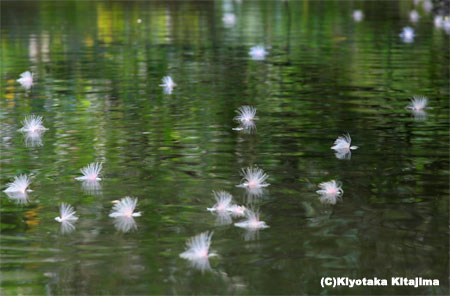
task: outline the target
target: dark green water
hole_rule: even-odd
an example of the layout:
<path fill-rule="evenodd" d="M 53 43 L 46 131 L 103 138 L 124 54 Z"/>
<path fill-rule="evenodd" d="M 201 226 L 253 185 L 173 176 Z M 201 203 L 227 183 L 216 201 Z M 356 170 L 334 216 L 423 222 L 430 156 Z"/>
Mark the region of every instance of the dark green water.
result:
<path fill-rule="evenodd" d="M 1 1 L 1 191 L 18 174 L 25 173 L 34 176 L 28 203 L 20 205 L 1 192 L 1 295 L 202 294 L 445 294 L 449 293 L 449 35 L 433 27 L 433 16 L 419 8 L 420 21 L 412 25 L 407 15 L 414 6 L 412 1 L 241 1 L 64 2 Z M 214 204 L 211 190 L 227 190 L 240 205 L 246 201 L 244 189 L 235 187 L 241 180 L 240 169 L 256 164 L 270 175 L 266 193 L 254 203 L 270 228 L 262 230 L 251 240 L 246 240 L 246 231 L 231 225 L 216 226 L 214 216 L 205 210 Z M 389 287 L 321 288 L 320 279 L 325 276 L 371 277 L 388 278 L 395 276 L 440 279 L 440 287 Z M 201 272 L 179 257 L 188 238 L 204 231 L 214 231 L 211 249 L 221 256 L 210 258 L 211 271 Z M 117 230 L 108 215 L 113 201 L 126 196 L 139 197 L 138 210 L 144 214 L 136 218 L 137 230 L 126 233 Z M 18 129 L 26 114 L 42 115 L 47 130 L 42 138 L 42 146 L 27 147 Z M 76 178 L 80 168 L 96 160 L 104 163 L 102 190 L 96 194 L 86 192 Z M 251 135 L 233 131 L 235 110 L 243 104 L 258 108 L 257 132 Z M 316 193 L 318 183 L 333 179 L 341 181 L 345 192 L 342 201 L 333 206 L 321 204 Z M 73 233 L 61 234 L 56 218 L 61 201 L 74 205 L 80 218 Z M 349 160 L 338 160 L 330 148 L 339 135 L 349 132 L 357 149 Z M 429 97 L 429 107 L 421 121 L 404 108 L 414 94 Z M 35 73 L 35 84 L 28 92 L 15 81 L 28 69 Z M 250 47 L 262 44 L 269 53 L 263 61 L 253 61 L 248 54 Z M 159 84 L 165 75 L 171 75 L 177 84 L 171 95 L 164 94 Z M 413 26 L 417 34 L 413 43 L 403 43 L 398 35 L 405 26 Z M 235 13 L 235 26 L 224 26 L 222 18 L 225 12 Z M 352 10 L 361 9 L 366 16 L 361 23 L 352 21 Z"/>

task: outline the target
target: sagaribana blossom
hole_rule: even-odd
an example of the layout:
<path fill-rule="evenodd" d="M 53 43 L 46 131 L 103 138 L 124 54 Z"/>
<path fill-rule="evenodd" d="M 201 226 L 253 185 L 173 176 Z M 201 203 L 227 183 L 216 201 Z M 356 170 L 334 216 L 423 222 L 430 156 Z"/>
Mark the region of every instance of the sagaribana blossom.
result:
<path fill-rule="evenodd" d="M 364 18 L 364 15 L 362 11 L 360 10 L 354 10 L 352 16 L 352 17 L 354 21 L 359 22 Z"/>
<path fill-rule="evenodd" d="M 55 218 L 56 221 L 61 223 L 66 222 L 72 222 L 78 220 L 78 217 L 74 215 L 77 213 L 75 212 L 73 207 L 72 206 L 65 203 L 62 203 L 60 206 L 60 216 Z"/>
<path fill-rule="evenodd" d="M 102 163 L 92 163 L 87 166 L 81 169 L 81 174 L 82 172 L 83 176 L 74 178 L 77 180 L 80 180 L 85 181 L 83 180 L 92 181 L 100 181 L 101 179 L 99 176 L 101 172 L 102 168 Z"/>
<path fill-rule="evenodd" d="M 253 132 L 256 128 L 254 121 L 258 119 L 256 116 L 256 110 L 254 107 L 248 106 L 241 106 L 237 111 L 236 109 L 236 113 L 238 113 L 238 116 L 234 117 L 235 121 L 239 122 L 239 126 L 235 128 L 233 128 L 233 130 L 244 131 L 245 133 L 249 133 Z"/>
<path fill-rule="evenodd" d="M 239 122 L 242 123 L 248 123 L 258 119 L 256 116 L 256 108 L 255 108 L 251 106 L 242 106 L 234 112 L 238 113 L 238 116 L 235 117 L 234 120 Z"/>
<path fill-rule="evenodd" d="M 171 94 L 173 89 L 176 85 L 171 76 L 166 76 L 162 78 L 162 81 L 163 83 L 159 85 L 164 88 L 164 92 L 168 94 Z"/>
<path fill-rule="evenodd" d="M 136 198 L 128 197 L 124 197 L 126 198 L 122 198 L 119 202 L 114 204 L 112 211 L 109 215 L 109 216 L 114 218 L 119 217 L 137 217 L 141 216 L 141 212 L 137 212 L 135 213 L 134 211 L 136 207 L 138 199 Z"/>
<path fill-rule="evenodd" d="M 410 21 L 414 23 L 416 23 L 420 18 L 420 16 L 416 10 L 412 10 L 411 12 L 410 10 L 409 17 Z"/>
<path fill-rule="evenodd" d="M 409 27 L 404 27 L 402 33 L 399 34 L 400 38 L 404 41 L 402 42 L 408 43 L 412 43 L 414 40 L 415 35 L 414 30 L 413 28 Z"/>
<path fill-rule="evenodd" d="M 30 89 L 33 84 L 33 78 L 34 74 L 32 72 L 28 71 L 25 72 L 21 74 L 19 79 L 17 79 L 17 83 L 18 82 L 26 89 Z"/>
<path fill-rule="evenodd" d="M 228 207 L 228 211 L 235 217 L 241 217 L 245 215 L 246 208 L 245 206 L 241 206 L 234 204 Z"/>
<path fill-rule="evenodd" d="M 247 210 L 246 213 L 246 220 L 233 224 L 238 227 L 243 228 L 254 230 L 264 229 L 269 227 L 265 222 L 260 220 L 260 215 L 258 211 L 251 210 Z"/>
<path fill-rule="evenodd" d="M 26 175 L 20 175 L 15 177 L 14 176 L 14 181 L 10 183 L 8 183 L 8 187 L 7 188 L 4 192 L 8 193 L 19 193 L 26 194 L 24 193 L 29 192 L 33 191 L 29 189 L 28 188 L 31 183 L 31 179 Z"/>
<path fill-rule="evenodd" d="M 235 24 L 236 18 L 234 14 L 232 13 L 225 13 L 222 19 L 225 25 L 228 26 L 233 26 Z"/>
<path fill-rule="evenodd" d="M 447 34 L 450 34 L 450 18 L 448 17 L 447 16 L 443 23 L 443 27 Z"/>
<path fill-rule="evenodd" d="M 320 190 L 315 191 L 320 195 L 320 201 L 323 203 L 335 204 L 337 200 L 341 198 L 344 192 L 341 187 L 341 186 L 342 185 L 334 180 L 330 180 L 332 181 L 324 182 L 320 183 L 319 186 Z"/>
<path fill-rule="evenodd" d="M 425 109 L 427 105 L 428 101 L 429 100 L 425 97 L 421 96 L 415 96 L 411 99 L 411 103 L 406 107 L 406 109 L 414 111 L 421 111 Z"/>
<path fill-rule="evenodd" d="M 422 6 L 423 10 L 428 13 L 433 9 L 433 3 L 429 0 L 425 0 L 424 2 L 423 0 Z"/>
<path fill-rule="evenodd" d="M 434 17 L 434 24 L 435 28 L 439 29 L 443 27 L 444 21 L 443 17 L 439 15 L 438 15 Z"/>
<path fill-rule="evenodd" d="M 249 52 L 249 56 L 250 54 L 252 58 L 254 60 L 263 60 L 268 53 L 267 52 L 263 46 L 255 46 L 251 48 Z"/>
<path fill-rule="evenodd" d="M 187 247 L 185 251 L 179 255 L 181 258 L 189 260 L 193 266 L 203 271 L 210 268 L 208 257 L 217 256 L 214 252 L 210 252 L 211 239 L 214 232 L 205 232 L 191 238 L 187 240 L 186 247 Z"/>
<path fill-rule="evenodd" d="M 348 133 L 341 136 L 340 136 L 335 140 L 334 145 L 330 148 L 337 151 L 344 150 L 354 150 L 358 148 L 358 146 L 351 146 L 351 138 L 349 134 Z"/>
<path fill-rule="evenodd" d="M 231 205 L 232 199 L 232 195 L 227 192 L 223 191 L 218 191 L 220 192 L 213 192 L 216 203 L 212 208 L 207 208 L 208 211 L 215 212 L 226 212 L 229 208 Z"/>
<path fill-rule="evenodd" d="M 41 132 L 47 130 L 42 124 L 43 120 L 43 116 L 31 115 L 26 117 L 25 118 L 22 122 L 23 126 L 19 131 L 21 132 L 32 133 L 36 133 Z"/>
<path fill-rule="evenodd" d="M 236 186 L 251 189 L 258 189 L 269 186 L 270 184 L 264 182 L 268 179 L 269 176 L 262 170 L 263 169 L 250 167 L 242 170 L 243 178 L 243 183 L 240 184 Z"/>

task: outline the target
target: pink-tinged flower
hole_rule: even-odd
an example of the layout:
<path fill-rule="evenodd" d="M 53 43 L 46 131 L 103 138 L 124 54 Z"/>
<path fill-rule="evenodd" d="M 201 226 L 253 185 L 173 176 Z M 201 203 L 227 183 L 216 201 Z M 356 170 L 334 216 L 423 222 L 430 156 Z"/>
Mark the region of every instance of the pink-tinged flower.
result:
<path fill-rule="evenodd" d="M 27 189 L 31 183 L 31 179 L 26 175 L 20 175 L 15 177 L 14 176 L 14 181 L 10 183 L 8 183 L 7 189 L 3 191 L 7 193 L 9 192 L 12 193 L 16 192 L 20 193 L 24 193 L 32 191 L 33 190 Z"/>
<path fill-rule="evenodd" d="M 240 217 L 245 216 L 246 207 L 245 206 L 241 206 L 234 204 L 228 207 L 228 211 L 235 217 Z"/>
<path fill-rule="evenodd" d="M 207 208 L 208 211 L 215 212 L 226 212 L 230 206 L 232 201 L 232 195 L 227 192 L 223 191 L 218 191 L 220 192 L 213 192 L 216 202 L 214 206 L 211 208 Z"/>
<path fill-rule="evenodd" d="M 92 163 L 87 166 L 81 169 L 81 174 L 82 172 L 83 176 L 74 178 L 77 180 L 81 180 L 98 181 L 102 179 L 99 176 L 101 172 L 102 168 L 102 163 Z"/>
<path fill-rule="evenodd" d="M 351 138 L 349 134 L 348 133 L 341 136 L 340 136 L 335 140 L 334 144 L 335 145 L 331 147 L 331 149 L 339 151 L 340 150 L 354 150 L 358 148 L 358 146 L 351 146 Z"/>
<path fill-rule="evenodd" d="M 245 228 L 255 230 L 267 228 L 269 227 L 265 222 L 260 220 L 260 215 L 258 211 L 251 210 L 247 210 L 246 213 L 246 220 L 236 223 L 234 225 L 241 228 Z"/>
<path fill-rule="evenodd" d="M 61 223 L 64 222 L 68 221 L 71 222 L 78 220 L 78 218 L 75 214 L 74 208 L 72 206 L 65 203 L 62 203 L 60 206 L 60 216 L 55 218 L 56 221 Z"/>
<path fill-rule="evenodd" d="M 162 81 L 163 83 L 159 85 L 164 88 L 164 92 L 167 94 L 171 94 L 173 89 L 176 85 L 171 77 L 172 76 L 166 76 L 162 78 Z"/>
<path fill-rule="evenodd" d="M 210 268 L 208 257 L 217 256 L 217 254 L 209 251 L 211 243 L 211 239 L 214 232 L 205 232 L 188 239 L 186 246 L 186 250 L 182 253 L 180 255 L 181 258 L 191 261 L 192 265 L 197 268 L 203 271 Z"/>
<path fill-rule="evenodd" d="M 42 124 L 43 120 L 43 116 L 31 115 L 26 117 L 25 118 L 22 122 L 23 126 L 19 131 L 21 132 L 34 133 L 41 132 L 47 130 Z"/>
<path fill-rule="evenodd" d="M 320 198 L 322 202 L 325 202 L 335 204 L 337 199 L 341 198 L 344 192 L 341 187 L 341 186 L 342 185 L 334 180 L 330 180 L 332 181 L 324 182 L 320 183 L 319 186 L 320 190 L 316 191 L 317 193 L 321 195 Z"/>
<path fill-rule="evenodd" d="M 265 182 L 269 176 L 263 172 L 265 171 L 261 170 L 263 169 L 250 167 L 242 170 L 243 178 L 243 182 L 236 186 L 240 187 L 252 189 L 257 189 L 269 186 L 271 184 L 265 183 Z"/>
<path fill-rule="evenodd" d="M 33 84 L 33 78 L 34 74 L 28 70 L 20 75 L 21 77 L 16 81 L 18 82 L 26 89 L 30 89 Z"/>
<path fill-rule="evenodd" d="M 411 12 L 410 10 L 409 17 L 410 21 L 414 23 L 416 23 L 420 18 L 420 16 L 416 10 L 412 10 Z"/>
<path fill-rule="evenodd" d="M 254 60 L 263 60 L 268 53 L 263 46 L 255 46 L 251 48 L 249 52 L 249 56 L 250 54 L 252 58 Z"/>
<path fill-rule="evenodd" d="M 352 14 L 352 17 L 355 22 L 359 22 L 363 20 L 364 16 L 363 12 L 360 10 L 354 10 Z"/>
<path fill-rule="evenodd" d="M 119 217 L 136 217 L 141 216 L 141 212 L 134 213 L 135 208 L 137 204 L 138 198 L 126 197 L 120 200 L 120 202 L 114 204 L 112 211 L 109 215 L 109 216 L 114 218 Z"/>
<path fill-rule="evenodd" d="M 426 107 L 428 103 L 428 99 L 426 97 L 420 96 L 415 96 L 411 99 L 411 103 L 406 107 L 406 109 L 414 111 L 423 111 Z"/>

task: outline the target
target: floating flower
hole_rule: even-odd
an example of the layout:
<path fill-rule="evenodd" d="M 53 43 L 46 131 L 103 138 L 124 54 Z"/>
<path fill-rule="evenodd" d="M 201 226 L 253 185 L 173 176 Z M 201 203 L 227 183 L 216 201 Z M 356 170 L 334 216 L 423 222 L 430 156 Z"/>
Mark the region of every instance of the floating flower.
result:
<path fill-rule="evenodd" d="M 341 136 L 340 136 L 335 140 L 334 144 L 335 145 L 330 148 L 337 151 L 342 151 L 340 152 L 347 150 L 347 151 L 352 150 L 354 150 L 358 148 L 358 146 L 351 146 L 351 138 L 349 134 L 348 133 Z"/>
<path fill-rule="evenodd" d="M 14 181 L 10 183 L 7 184 L 8 186 L 6 190 L 3 191 L 7 193 L 9 192 L 13 193 L 16 192 L 20 193 L 24 193 L 32 191 L 33 190 L 27 189 L 28 187 L 31 183 L 31 179 L 26 175 L 20 175 L 15 177 L 14 176 Z"/>
<path fill-rule="evenodd" d="M 33 78 L 34 74 L 32 72 L 28 71 L 24 72 L 25 73 L 20 74 L 20 78 L 16 80 L 26 89 L 30 89 L 33 84 Z"/>
<path fill-rule="evenodd" d="M 264 48 L 263 46 L 255 46 L 251 48 L 249 52 L 249 56 L 250 54 L 252 58 L 254 60 L 263 60 L 268 53 L 267 52 Z"/>
<path fill-rule="evenodd" d="M 60 206 L 60 216 L 55 218 L 56 221 L 61 223 L 64 222 L 70 222 L 78 220 L 78 218 L 75 214 L 74 208 L 72 206 L 65 203 L 62 203 Z"/>
<path fill-rule="evenodd" d="M 223 191 L 218 191 L 220 192 L 213 192 L 216 203 L 212 208 L 207 208 L 208 211 L 215 212 L 226 212 L 231 204 L 232 199 L 232 195 L 227 192 Z"/>
<path fill-rule="evenodd" d="M 162 86 L 164 88 L 164 92 L 168 94 L 171 94 L 173 89 L 176 85 L 171 77 L 172 76 L 166 76 L 162 78 L 162 81 L 163 83 L 159 85 Z"/>
<path fill-rule="evenodd" d="M 92 163 L 87 166 L 83 168 L 80 170 L 83 175 L 83 176 L 74 178 L 77 180 L 81 180 L 98 181 L 102 179 L 100 178 L 99 178 L 102 168 L 102 163 Z"/>
<path fill-rule="evenodd" d="M 241 217 L 245 215 L 246 207 L 244 206 L 240 206 L 235 204 L 228 207 L 228 211 L 235 217 Z"/>
<path fill-rule="evenodd" d="M 434 26 L 439 29 L 443 27 L 444 20 L 442 16 L 438 15 L 437 14 L 434 18 Z"/>
<path fill-rule="evenodd" d="M 244 182 L 236 186 L 240 187 L 252 189 L 262 188 L 271 185 L 265 182 L 269 176 L 267 174 L 266 175 L 262 169 L 258 168 L 248 167 L 250 168 L 243 169 L 242 172 L 243 176 L 243 180 Z"/>
<path fill-rule="evenodd" d="M 360 10 L 354 10 L 352 16 L 352 17 L 354 21 L 359 22 L 364 18 L 364 15 L 362 11 Z"/>
<path fill-rule="evenodd" d="M 25 118 L 22 122 L 23 126 L 19 131 L 21 132 L 34 133 L 41 132 L 47 130 L 43 125 L 42 123 L 43 119 L 43 117 L 35 115 L 31 115 L 26 117 Z"/>
<path fill-rule="evenodd" d="M 255 230 L 267 228 L 269 227 L 265 222 L 260 220 L 260 215 L 258 211 L 248 210 L 246 212 L 246 220 L 236 223 L 234 225 L 241 228 L 245 228 Z"/>
<path fill-rule="evenodd" d="M 411 103 L 406 107 L 406 109 L 416 111 L 422 111 L 426 108 L 428 101 L 429 100 L 425 97 L 421 96 L 415 96 L 411 99 Z"/>
<path fill-rule="evenodd" d="M 233 26 L 235 24 L 236 18 L 234 14 L 232 13 L 225 13 L 222 19 L 225 25 L 228 26 Z"/>
<path fill-rule="evenodd" d="M 414 40 L 415 35 L 414 30 L 413 28 L 409 27 L 404 27 L 402 33 L 399 34 L 400 38 L 402 38 L 403 42 L 408 43 L 412 43 Z"/>
<path fill-rule="evenodd" d="M 234 112 L 238 113 L 238 116 L 235 117 L 234 120 L 239 122 L 242 123 L 248 123 L 253 122 L 253 121 L 258 119 L 256 116 L 256 108 L 249 106 L 242 106 Z"/>
<path fill-rule="evenodd" d="M 114 218 L 117 217 L 136 217 L 141 216 L 141 212 L 134 213 L 135 208 L 137 204 L 137 198 L 127 197 L 121 199 L 118 203 L 114 204 L 112 211 L 109 215 L 109 216 Z"/>
<path fill-rule="evenodd" d="M 410 21 L 414 23 L 416 23 L 420 18 L 420 16 L 416 10 L 412 10 L 411 12 L 410 10 L 409 17 Z"/>
<path fill-rule="evenodd" d="M 193 265 L 195 267 L 203 271 L 210 268 L 208 257 L 217 256 L 217 254 L 209 251 L 211 243 L 211 239 L 214 232 L 205 232 L 188 239 L 186 246 L 186 250 L 182 253 L 180 255 L 181 258 L 189 260 Z"/>
<path fill-rule="evenodd" d="M 334 180 L 330 180 L 332 181 L 324 182 L 320 183 L 319 186 L 320 190 L 316 191 L 317 193 L 321 195 L 319 200 L 323 203 L 335 204 L 337 200 L 341 198 L 344 192 L 341 187 L 341 186 L 342 185 Z"/>
<path fill-rule="evenodd" d="M 428 13 L 433 9 L 433 5 L 431 1 L 427 0 L 426 0 L 422 3 L 422 7 L 424 11 Z"/>

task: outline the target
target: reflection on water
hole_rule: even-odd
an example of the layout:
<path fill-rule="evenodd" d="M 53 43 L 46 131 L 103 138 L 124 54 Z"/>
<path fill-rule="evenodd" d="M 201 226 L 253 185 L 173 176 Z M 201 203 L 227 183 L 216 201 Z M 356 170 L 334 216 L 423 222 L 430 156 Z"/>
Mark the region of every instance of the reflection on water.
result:
<path fill-rule="evenodd" d="M 0 103 L 1 162 L 2 295 L 83 294 L 126 294 L 130 295 L 167 294 L 448 294 L 448 262 L 449 40 L 450 23 L 430 1 L 150 1 L 118 2 L 60 1 L 2 2 L 2 83 Z M 320 277 L 348 275 L 356 278 L 397 276 L 439 278 L 441 287 L 406 287 L 321 289 Z M 258 208 L 269 228 L 258 231 L 233 225 L 246 220 L 240 207 L 222 217 L 209 214 L 212 190 L 227 190 L 234 198 L 235 205 Z M 221 256 L 190 263 L 179 257 L 188 239 L 206 231 L 215 231 L 211 248 Z M 110 219 L 111 201 L 138 195 L 140 218 L 125 215 Z M 259 166 L 271 176 L 260 184 L 270 183 L 270 187 L 250 185 L 239 187 L 240 169 Z M 3 193 L 14 176 L 33 173 L 32 195 Z M 56 205 L 67 203 L 77 209 L 78 222 L 65 228 L 54 221 Z M 345 189 L 345 202 L 315 193 L 320 182 L 337 179 Z M 76 181 L 80 168 L 96 161 L 104 163 L 101 181 Z M 24 117 L 33 113 L 43 116 L 46 133 L 19 133 Z M 337 136 L 348 132 L 360 148 L 351 155 L 349 150 L 329 151 Z M 240 106 L 252 106 L 258 110 L 257 126 L 232 120 Z M 419 95 L 429 97 L 431 109 L 405 110 L 410 98 Z M 33 72 L 32 86 L 26 90 L 18 80 L 25 71 Z M 405 27 L 412 28 L 407 39 L 398 37 Z M 420 15 L 415 23 L 410 20 L 413 9 Z M 168 74 L 172 80 L 160 82 Z"/>

